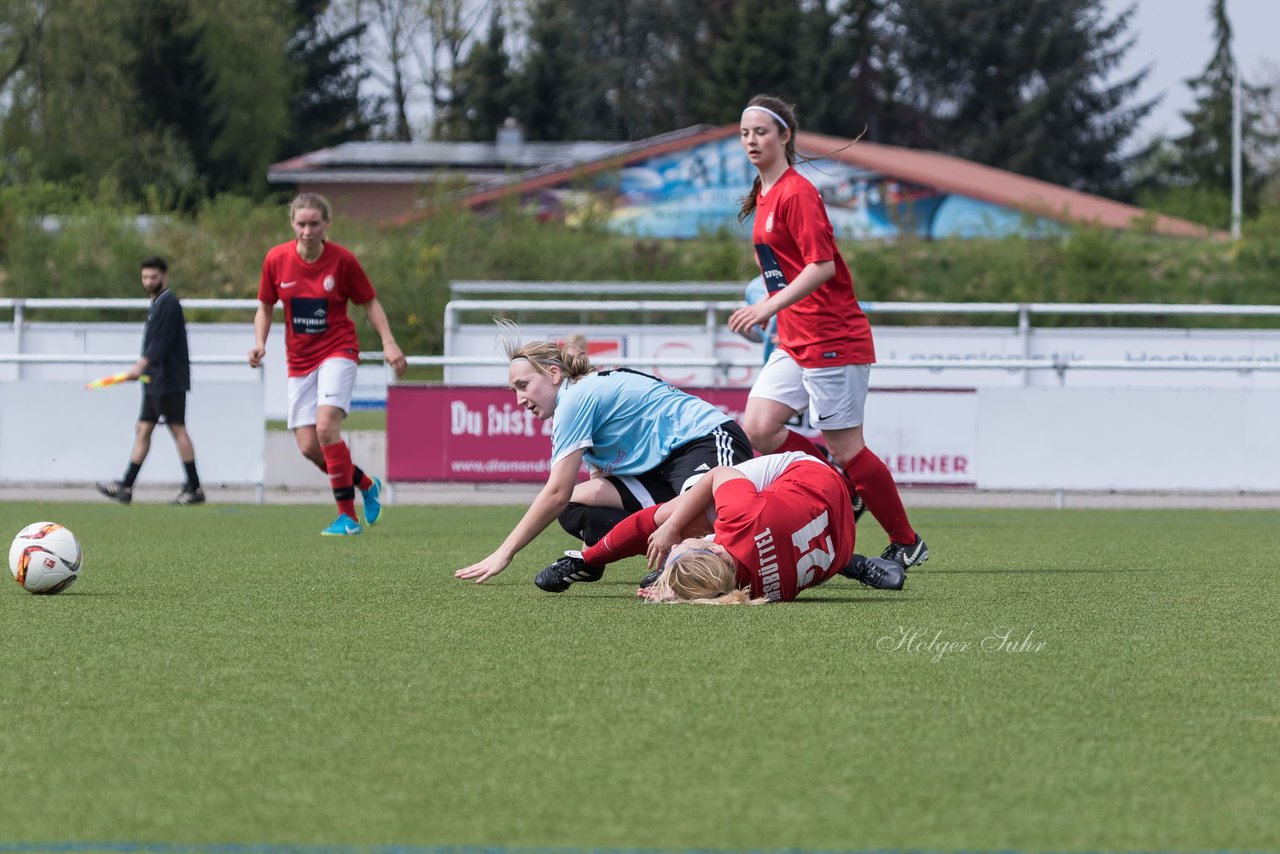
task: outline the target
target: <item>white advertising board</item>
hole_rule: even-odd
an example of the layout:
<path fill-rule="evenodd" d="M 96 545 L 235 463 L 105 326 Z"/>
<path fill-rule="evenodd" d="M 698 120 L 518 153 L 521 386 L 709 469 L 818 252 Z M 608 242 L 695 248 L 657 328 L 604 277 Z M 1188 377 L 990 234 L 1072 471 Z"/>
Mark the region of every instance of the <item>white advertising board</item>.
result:
<path fill-rule="evenodd" d="M 122 475 L 128 462 L 141 402 L 138 385 L 126 384 L 93 391 L 85 390 L 82 383 L 38 380 L 0 381 L 0 483 L 72 483 L 117 479 Z M 255 485 L 263 483 L 265 435 L 262 387 L 259 383 L 205 381 L 187 399 L 187 421 L 202 481 L 207 483 Z M 170 432 L 161 424 L 153 433 L 151 449 L 138 482 L 180 484 L 185 478 Z"/>
<path fill-rule="evenodd" d="M 1209 389 L 988 388 L 978 390 L 976 457 L 981 461 L 978 486 L 983 489 L 1280 491 L 1280 391 Z"/>

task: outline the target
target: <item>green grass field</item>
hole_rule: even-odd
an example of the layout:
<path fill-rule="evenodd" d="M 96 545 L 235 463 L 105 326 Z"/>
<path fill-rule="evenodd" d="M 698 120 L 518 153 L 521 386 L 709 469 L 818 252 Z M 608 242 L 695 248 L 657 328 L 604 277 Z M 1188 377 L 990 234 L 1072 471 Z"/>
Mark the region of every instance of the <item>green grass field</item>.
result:
<path fill-rule="evenodd" d="M 482 587 L 453 579 L 452 570 L 488 553 L 522 508 L 392 507 L 380 526 L 351 541 L 319 538 L 330 507 L 105 505 L 0 504 L 0 531 L 48 518 L 72 527 L 87 551 L 83 578 L 62 596 L 35 597 L 8 583 L 0 588 L 0 711 L 0 851 L 134 850 L 124 846 L 405 846 L 681 850 L 1259 851 L 1280 849 L 1280 572 L 1280 514 L 1272 512 L 916 511 L 935 556 L 897 593 L 871 591 L 839 578 L 793 604 L 748 608 L 643 605 L 632 597 L 641 562 L 615 566 L 601 582 L 551 596 L 533 588 L 532 574 L 568 544 L 563 534 L 549 530 L 501 576 Z M 879 551 L 883 536 L 870 525 L 860 551 Z"/>

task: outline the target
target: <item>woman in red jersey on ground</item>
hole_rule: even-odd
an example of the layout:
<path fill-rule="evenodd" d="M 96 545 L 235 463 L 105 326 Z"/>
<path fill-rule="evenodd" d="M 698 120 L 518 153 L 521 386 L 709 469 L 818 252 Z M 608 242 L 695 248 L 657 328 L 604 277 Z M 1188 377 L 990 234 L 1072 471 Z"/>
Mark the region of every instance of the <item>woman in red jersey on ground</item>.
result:
<path fill-rule="evenodd" d="M 649 565 L 663 567 L 650 586 L 639 589 L 640 597 L 655 602 L 698 602 L 716 604 L 753 604 L 793 600 L 800 591 L 821 584 L 838 573 L 879 589 L 902 589 L 905 571 L 896 560 L 854 555 L 855 523 L 843 477 L 825 462 L 802 452 L 763 456 L 732 467 L 717 467 L 688 492 L 665 505 L 664 519 L 648 540 Z M 708 511 L 714 514 L 712 537 L 684 537 L 704 524 Z"/>
<path fill-rule="evenodd" d="M 641 510 L 618 523 L 602 539 L 579 552 L 568 552 L 561 562 L 599 577 L 608 564 L 647 553 L 650 567 L 661 567 L 641 580 L 639 596 L 655 601 L 687 601 L 713 598 L 726 603 L 792 600 L 799 591 L 823 582 L 837 573 L 874 588 L 902 589 L 906 572 L 896 560 L 853 555 L 856 533 L 854 516 L 843 477 L 825 462 L 801 451 L 762 456 L 713 469 L 685 492 L 667 502 Z M 741 590 L 747 592 L 720 600 L 721 595 Z M 702 590 L 706 595 L 690 595 L 692 590 Z"/>
<path fill-rule="evenodd" d="M 364 270 L 350 251 L 325 239 L 331 218 L 328 202 L 319 194 L 303 193 L 290 204 L 290 221 L 297 239 L 271 248 L 264 260 L 258 294 L 259 304 L 254 322 L 255 344 L 248 354 L 249 366 L 257 368 L 264 359 L 274 304 L 280 300 L 284 308 L 289 400 L 288 425 L 302 454 L 328 475 L 340 515 L 320 533 L 329 536 L 351 536 L 363 532 L 354 507 L 355 489 L 361 490 L 366 525 L 375 525 L 381 515 L 381 481 L 355 466 L 340 432 L 354 389 L 359 352 L 358 335 L 346 309 L 349 301 L 362 306 L 382 342 L 384 360 L 402 377 L 407 361 L 394 339 L 385 313 Z"/>
<path fill-rule="evenodd" d="M 785 426 L 790 418 L 807 408 L 812 425 L 819 430 L 839 469 L 889 536 L 890 543 L 882 555 L 901 564 L 904 569 L 927 560 L 929 553 L 923 539 L 912 529 L 890 470 L 863 442 L 864 408 L 874 350 L 870 325 L 855 296 L 850 271 L 835 244 L 833 230 L 818 190 L 794 169 L 796 121 L 793 107 L 777 97 L 760 95 L 751 99 L 740 120 L 740 143 L 759 174 L 740 208 L 740 221 L 755 213 L 752 240 L 770 297 L 737 310 L 729 318 L 730 329 L 742 334 L 777 317 L 778 344 L 751 389 L 742 424 L 757 453 L 800 451 L 822 458 L 821 453 L 807 438 Z"/>

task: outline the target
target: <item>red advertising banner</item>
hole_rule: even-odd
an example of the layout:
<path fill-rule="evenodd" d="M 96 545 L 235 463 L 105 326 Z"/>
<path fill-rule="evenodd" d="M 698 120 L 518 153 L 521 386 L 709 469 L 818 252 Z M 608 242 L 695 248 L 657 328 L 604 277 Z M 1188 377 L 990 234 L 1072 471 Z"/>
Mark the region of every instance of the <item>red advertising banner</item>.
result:
<path fill-rule="evenodd" d="M 515 396 L 509 389 L 460 386 L 397 384 L 388 388 L 387 415 L 387 472 L 390 480 L 400 482 L 437 481 L 492 482 L 545 482 L 549 468 L 551 421 L 542 422 L 515 403 Z M 729 418 L 740 419 L 746 402 L 748 389 L 686 389 L 724 410 Z"/>
<path fill-rule="evenodd" d="M 549 467 L 551 422 L 542 422 L 517 405 L 510 389 L 492 387 L 396 384 L 388 388 L 387 417 L 387 471 L 392 482 L 456 481 L 461 482 L 545 482 Z M 939 485 L 972 487 L 977 479 L 974 454 L 976 446 L 977 396 L 973 389 L 871 389 L 867 407 L 876 414 L 867 427 L 867 442 L 887 465 L 899 485 Z M 741 422 L 749 390 L 744 388 L 685 388 L 723 410 L 727 416 Z"/>

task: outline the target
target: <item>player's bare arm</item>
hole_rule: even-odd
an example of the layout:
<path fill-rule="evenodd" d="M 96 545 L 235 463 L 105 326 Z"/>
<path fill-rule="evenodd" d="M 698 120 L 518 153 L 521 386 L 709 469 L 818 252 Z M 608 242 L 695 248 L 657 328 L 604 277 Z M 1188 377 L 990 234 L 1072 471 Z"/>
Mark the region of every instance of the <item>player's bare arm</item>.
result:
<path fill-rule="evenodd" d="M 266 353 L 266 342 L 269 334 L 274 306 L 268 304 L 264 301 L 260 301 L 254 319 L 255 344 L 248 353 L 248 360 L 250 368 L 256 368 L 260 366 Z"/>
<path fill-rule="evenodd" d="M 552 467 L 548 480 L 520 521 L 498 549 L 481 561 L 456 571 L 454 576 L 461 579 L 475 579 L 476 583 L 482 583 L 505 569 L 517 553 L 535 538 L 562 513 L 569 503 L 585 451 L 584 449 L 570 454 L 560 460 Z"/>
<path fill-rule="evenodd" d="M 735 479 L 748 479 L 732 467 L 721 466 L 714 469 L 699 480 L 691 489 L 664 505 L 654 516 L 659 528 L 650 536 L 647 554 L 648 567 L 652 570 L 661 566 L 672 546 L 682 541 L 689 536 L 696 536 L 706 530 L 699 525 L 713 505 L 715 491 L 722 484 Z"/>
<path fill-rule="evenodd" d="M 393 335 L 384 309 L 376 297 L 363 305 L 370 322 L 382 341 L 383 356 L 386 363 L 392 366 L 398 378 L 403 376 L 407 365 L 406 358 L 397 344 Z"/>

